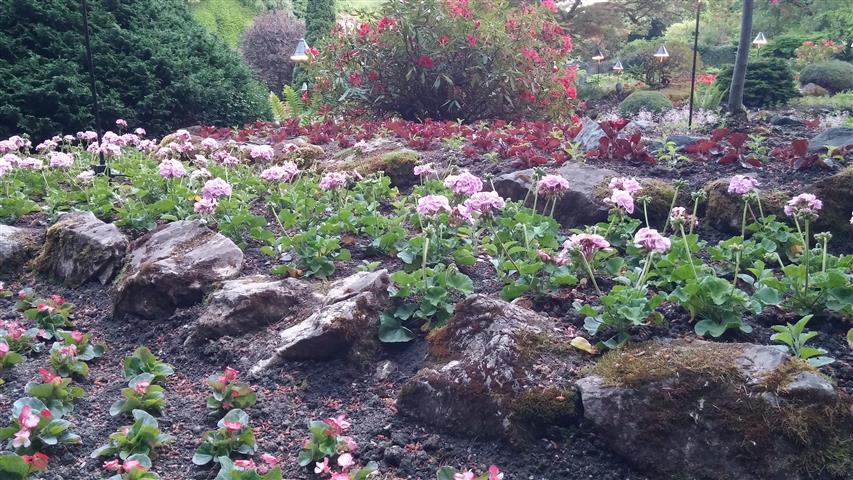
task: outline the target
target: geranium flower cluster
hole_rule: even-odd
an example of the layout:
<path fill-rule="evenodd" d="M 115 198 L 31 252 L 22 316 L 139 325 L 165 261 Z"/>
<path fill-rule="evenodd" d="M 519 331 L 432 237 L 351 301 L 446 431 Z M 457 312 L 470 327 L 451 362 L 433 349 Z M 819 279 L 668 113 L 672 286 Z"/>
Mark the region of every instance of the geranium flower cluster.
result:
<path fill-rule="evenodd" d="M 635 209 L 634 197 L 633 195 L 642 189 L 641 185 L 633 178 L 625 178 L 627 177 L 618 178 L 614 177 L 609 183 L 608 187 L 610 188 L 611 192 L 610 196 L 604 201 L 611 204 L 615 207 L 623 209 L 627 214 L 633 214 Z"/>

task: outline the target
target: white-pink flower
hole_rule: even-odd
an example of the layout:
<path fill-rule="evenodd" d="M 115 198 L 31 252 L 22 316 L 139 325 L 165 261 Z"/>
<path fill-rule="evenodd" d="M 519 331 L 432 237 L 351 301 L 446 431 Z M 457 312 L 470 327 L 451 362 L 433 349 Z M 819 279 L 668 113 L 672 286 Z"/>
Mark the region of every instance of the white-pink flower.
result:
<path fill-rule="evenodd" d="M 253 160 L 260 160 L 271 161 L 274 155 L 274 151 L 272 146 L 266 145 L 255 145 L 250 148 L 249 155 Z"/>
<path fill-rule="evenodd" d="M 267 168 L 260 173 L 260 177 L 266 181 L 275 182 L 290 182 L 299 172 L 298 166 L 293 162 L 288 161 L 280 165 Z"/>
<path fill-rule="evenodd" d="M 578 250 L 588 261 L 591 260 L 597 251 L 602 250 L 606 251 L 610 249 L 610 244 L 603 236 L 596 234 L 581 233 L 572 235 L 563 244 L 564 249 L 569 250 Z"/>
<path fill-rule="evenodd" d="M 483 187 L 482 181 L 477 177 L 466 171 L 456 175 L 449 175 L 444 181 L 445 186 L 456 194 L 460 195 L 469 196 L 481 191 Z"/>
<path fill-rule="evenodd" d="M 632 214 L 634 211 L 634 200 L 632 196 L 628 191 L 616 189 L 611 192 L 611 196 L 604 200 L 605 202 L 610 203 L 617 207 L 624 209 L 627 213 Z"/>
<path fill-rule="evenodd" d="M 330 470 L 329 465 L 329 461 L 328 457 L 325 457 L 322 462 L 316 462 L 315 465 L 314 472 L 315 474 L 328 473 Z"/>
<path fill-rule="evenodd" d="M 71 154 L 63 152 L 52 152 L 48 155 L 49 161 L 49 165 L 53 168 L 67 168 L 73 165 L 74 161 L 74 156 Z"/>
<path fill-rule="evenodd" d="M 212 138 L 207 138 L 203 139 L 200 143 L 203 148 L 208 151 L 212 151 L 217 150 L 220 146 L 218 141 Z"/>
<path fill-rule="evenodd" d="M 134 390 L 137 394 L 144 395 L 147 391 L 151 383 L 150 381 L 149 381 L 142 380 L 137 382 L 134 388 Z"/>
<path fill-rule="evenodd" d="M 126 120 L 120 118 L 115 121 L 115 123 L 118 127 L 123 128 L 127 128 L 128 126 L 128 124 Z"/>
<path fill-rule="evenodd" d="M 671 241 L 662 235 L 655 229 L 643 227 L 637 231 L 634 237 L 634 243 L 636 247 L 644 249 L 649 252 L 664 253 L 670 249 L 671 245 Z"/>
<path fill-rule="evenodd" d="M 434 173 L 433 163 L 425 163 L 427 164 L 417 165 L 414 168 L 414 175 L 419 176 L 424 176 L 429 175 Z"/>
<path fill-rule="evenodd" d="M 337 462 L 339 466 L 346 470 L 351 467 L 355 464 L 353 457 L 350 453 L 343 453 L 338 456 Z"/>
<path fill-rule="evenodd" d="M 87 183 L 91 182 L 94 178 L 95 174 L 94 170 L 89 169 L 81 172 L 74 178 L 80 183 Z"/>
<path fill-rule="evenodd" d="M 168 178 L 179 178 L 185 176 L 187 172 L 185 168 L 181 162 L 177 160 L 167 159 L 159 163 L 158 170 L 161 177 Z"/>
<path fill-rule="evenodd" d="M 324 190 L 333 190 L 342 187 L 346 184 L 347 178 L 346 174 L 341 172 L 331 172 L 324 174 L 319 183 L 319 187 Z"/>
<path fill-rule="evenodd" d="M 476 476 L 471 470 L 463 472 L 457 473 L 454 474 L 454 480 L 475 480 Z"/>
<path fill-rule="evenodd" d="M 822 201 L 812 194 L 804 193 L 794 197 L 787 202 L 784 207 L 784 213 L 788 216 L 812 216 L 817 217 L 817 212 L 822 209 L 823 205 Z"/>
<path fill-rule="evenodd" d="M 203 197 L 194 203 L 194 212 L 198 214 L 213 214 L 218 206 L 218 202 L 215 198 L 207 197 Z"/>
<path fill-rule="evenodd" d="M 15 433 L 12 442 L 12 446 L 15 448 L 26 448 L 31 445 L 30 434 L 30 430 L 22 428 Z"/>
<path fill-rule="evenodd" d="M 418 199 L 416 210 L 418 214 L 426 216 L 431 216 L 444 211 L 450 212 L 451 210 L 448 199 L 442 195 L 428 195 Z"/>
<path fill-rule="evenodd" d="M 204 197 L 217 199 L 221 197 L 230 196 L 232 193 L 232 187 L 224 180 L 220 178 L 214 178 L 206 182 L 202 189 L 202 196 Z"/>
<path fill-rule="evenodd" d="M 728 188 L 728 192 L 739 195 L 743 195 L 751 192 L 759 186 L 759 182 L 755 179 L 751 177 L 743 175 L 734 175 L 731 179 Z"/>

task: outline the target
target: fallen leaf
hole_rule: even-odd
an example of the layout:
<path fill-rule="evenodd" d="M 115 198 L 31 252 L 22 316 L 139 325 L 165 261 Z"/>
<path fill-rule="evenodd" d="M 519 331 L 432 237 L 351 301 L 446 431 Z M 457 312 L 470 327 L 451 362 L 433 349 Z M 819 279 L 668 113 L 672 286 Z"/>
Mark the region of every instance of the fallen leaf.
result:
<path fill-rule="evenodd" d="M 598 350 L 585 338 L 579 336 L 572 339 L 570 343 L 573 347 L 591 354 L 597 354 Z"/>

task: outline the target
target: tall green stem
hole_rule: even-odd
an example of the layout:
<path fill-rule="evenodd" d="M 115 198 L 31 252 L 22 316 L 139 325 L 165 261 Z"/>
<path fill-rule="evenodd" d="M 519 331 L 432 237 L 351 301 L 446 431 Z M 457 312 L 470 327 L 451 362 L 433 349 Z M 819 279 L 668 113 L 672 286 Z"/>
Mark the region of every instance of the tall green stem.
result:
<path fill-rule="evenodd" d="M 691 267 L 691 269 L 697 282 L 699 281 L 699 277 L 692 258 L 692 252 L 691 252 L 686 234 L 683 225 L 679 225 L 680 232 L 684 243 L 684 246 L 687 259 Z"/>
<path fill-rule="evenodd" d="M 804 223 L 804 229 L 805 233 L 804 237 L 805 251 L 804 264 L 805 262 L 805 283 L 804 285 L 805 291 L 808 291 L 809 285 L 810 270 L 809 266 L 810 260 L 810 249 L 809 232 L 810 222 L 807 218 Z"/>
<path fill-rule="evenodd" d="M 582 253 L 580 256 L 584 265 L 588 275 L 599 297 L 604 296 L 599 288 L 590 264 Z"/>
<path fill-rule="evenodd" d="M 680 187 L 680 186 L 676 185 L 669 209 L 670 214 L 674 208 L 676 203 Z M 661 234 L 664 234 L 669 225 L 670 220 L 670 216 L 671 215 L 667 214 L 665 223 L 663 229 L 661 230 Z"/>
<path fill-rule="evenodd" d="M 635 287 L 639 289 L 641 285 L 643 285 L 645 278 L 649 271 L 651 266 L 654 253 L 654 251 L 650 251 L 646 259 L 643 269 Z"/>

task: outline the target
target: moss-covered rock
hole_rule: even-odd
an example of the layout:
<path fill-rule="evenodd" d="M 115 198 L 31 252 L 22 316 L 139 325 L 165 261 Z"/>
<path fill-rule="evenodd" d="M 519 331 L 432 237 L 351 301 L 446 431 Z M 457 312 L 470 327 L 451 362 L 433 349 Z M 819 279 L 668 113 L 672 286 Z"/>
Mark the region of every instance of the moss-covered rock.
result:
<path fill-rule="evenodd" d="M 813 189 L 816 196 L 823 201 L 823 207 L 816 225 L 818 229 L 830 230 L 837 235 L 841 235 L 847 238 L 853 233 L 853 225 L 849 224 L 853 208 L 853 166 L 848 166 L 839 173 L 822 179 L 816 182 Z"/>
<path fill-rule="evenodd" d="M 403 148 L 397 141 L 385 138 L 379 138 L 366 142 L 362 142 L 336 153 L 334 157 L 322 163 L 321 170 L 326 171 L 355 171 L 364 176 L 378 172 L 382 172 L 389 177 L 393 186 L 404 188 L 414 185 L 418 180 L 413 171 L 414 167 L 419 161 L 421 156 L 417 151 Z"/>
<path fill-rule="evenodd" d="M 806 478 L 847 479 L 853 470 L 853 405 L 850 398 L 837 393 L 829 382 L 810 366 L 772 347 L 747 344 L 724 344 L 708 342 L 657 341 L 634 345 L 606 354 L 578 384 L 585 416 L 614 450 L 637 467 L 660 473 L 662 479 L 677 474 L 693 479 L 798 480 Z"/>
<path fill-rule="evenodd" d="M 743 211 L 743 201 L 740 196 L 728 193 L 729 178 L 723 178 L 709 182 L 703 189 L 707 195 L 704 222 L 716 229 L 727 233 L 740 234 Z M 782 190 L 775 189 L 760 192 L 763 212 L 768 215 L 772 214 L 780 218 L 784 216 L 783 210 L 784 204 L 790 197 L 789 193 Z M 749 217 L 746 222 L 750 222 L 753 218 Z"/>
<path fill-rule="evenodd" d="M 673 198 L 676 192 L 674 186 L 668 181 L 655 178 L 639 178 L 638 181 L 643 189 L 634 196 L 638 198 L 647 195 L 650 199 L 646 209 L 651 223 L 663 223 L 669 214 Z M 604 200 L 610 196 L 609 179 L 595 186 L 595 198 L 604 204 Z M 679 206 L 690 205 L 692 201 L 688 191 L 680 190 L 675 205 Z M 638 201 L 635 206 L 633 217 L 641 219 L 644 217 L 642 203 Z"/>
<path fill-rule="evenodd" d="M 44 238 L 44 232 L 36 229 L 14 227 L 0 224 L 0 273 L 10 273 L 27 262 L 31 257 L 37 253 Z"/>

